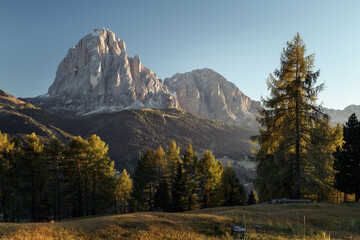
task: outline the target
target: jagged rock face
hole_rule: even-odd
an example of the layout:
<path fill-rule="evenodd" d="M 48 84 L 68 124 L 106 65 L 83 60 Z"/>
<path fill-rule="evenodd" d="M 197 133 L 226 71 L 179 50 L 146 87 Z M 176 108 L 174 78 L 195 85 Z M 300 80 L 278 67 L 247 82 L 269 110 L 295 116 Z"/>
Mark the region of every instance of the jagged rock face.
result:
<path fill-rule="evenodd" d="M 210 69 L 202 69 L 180 74 L 175 74 L 173 77 L 164 79 L 164 85 L 166 85 L 170 92 L 176 96 L 181 108 L 191 113 L 207 118 L 224 121 L 231 124 L 244 125 L 251 127 L 256 127 L 257 125 L 256 121 L 254 121 L 255 116 L 261 106 L 260 102 L 254 101 L 245 95 L 232 83 L 228 81 L 221 75 Z"/>
<path fill-rule="evenodd" d="M 46 105 L 52 109 L 61 109 L 74 110 L 81 113 L 103 110 L 120 110 L 128 108 L 159 108 L 178 107 L 178 103 L 176 99 L 167 89 L 152 71 L 142 65 L 138 56 L 132 58 L 127 56 L 125 42 L 115 37 L 114 33 L 106 29 L 96 29 L 81 39 L 77 45 L 71 48 L 66 56 L 59 65 L 56 73 L 56 77 L 47 94 L 37 98 L 31 102 L 41 105 Z"/>

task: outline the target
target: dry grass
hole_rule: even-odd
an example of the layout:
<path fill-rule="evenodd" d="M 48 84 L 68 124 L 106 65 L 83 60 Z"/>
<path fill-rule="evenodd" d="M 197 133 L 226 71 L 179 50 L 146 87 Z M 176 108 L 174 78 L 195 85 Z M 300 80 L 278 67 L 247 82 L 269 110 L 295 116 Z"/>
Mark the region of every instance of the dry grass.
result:
<path fill-rule="evenodd" d="M 240 207 L 229 207 L 206 209 L 183 213 L 139 213 L 111 216 L 92 217 L 67 220 L 54 223 L 0 224 L 0 239 L 50 239 L 158 239 L 239 239 L 239 236 L 230 236 L 231 224 L 236 223 L 244 224 L 247 229 L 247 233 L 243 239 L 316 239 L 320 240 L 335 239 L 360 239 L 360 205 L 347 205 L 323 204 L 298 204 L 250 206 Z M 255 229 L 254 225 L 261 225 L 262 229 Z M 305 217 L 305 228 L 304 225 L 304 215 Z"/>

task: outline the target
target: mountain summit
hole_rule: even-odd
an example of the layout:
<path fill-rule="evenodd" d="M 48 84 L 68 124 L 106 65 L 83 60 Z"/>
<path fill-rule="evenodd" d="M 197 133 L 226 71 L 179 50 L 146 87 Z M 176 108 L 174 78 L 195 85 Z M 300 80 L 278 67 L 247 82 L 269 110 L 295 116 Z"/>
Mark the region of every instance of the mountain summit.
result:
<path fill-rule="evenodd" d="M 53 83 L 50 87 L 47 94 L 38 97 L 31 100 L 35 104 L 56 110 L 59 109 L 74 110 L 82 114 L 97 111 L 116 111 L 129 108 L 135 109 L 148 108 L 159 108 L 178 107 L 178 103 L 176 99 L 167 89 L 152 71 L 141 64 L 140 58 L 136 56 L 132 58 L 127 56 L 125 42 L 116 37 L 112 31 L 102 28 L 98 28 L 81 39 L 76 46 L 72 47 L 59 65 L 57 70 L 55 79 Z"/>
<path fill-rule="evenodd" d="M 178 99 L 180 106 L 184 110 L 202 117 L 218 120 L 232 124 L 239 125 L 246 125 L 250 127 L 254 127 L 258 124 L 254 121 L 260 107 L 261 109 L 261 103 L 257 101 L 252 100 L 244 94 L 232 83 L 228 81 L 220 74 L 210 69 L 204 68 L 181 74 L 179 72 L 172 77 L 164 79 L 164 84 Z"/>

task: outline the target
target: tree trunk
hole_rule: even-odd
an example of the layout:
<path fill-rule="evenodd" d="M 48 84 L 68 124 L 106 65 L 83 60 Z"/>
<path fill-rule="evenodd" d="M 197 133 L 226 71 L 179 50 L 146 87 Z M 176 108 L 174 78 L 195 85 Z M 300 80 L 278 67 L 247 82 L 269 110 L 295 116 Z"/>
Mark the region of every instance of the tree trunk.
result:
<path fill-rule="evenodd" d="M 298 91 L 297 89 L 295 103 L 296 104 L 295 107 L 296 127 L 296 171 L 296 179 L 295 186 L 296 198 L 299 199 L 300 199 L 300 131 L 299 112 L 299 108 Z M 298 70 L 296 69 L 296 80 L 300 80 L 301 79 L 297 79 L 298 77 Z"/>
<path fill-rule="evenodd" d="M 356 203 L 359 202 L 360 196 L 360 192 L 356 192 L 358 193 L 355 193 L 355 201 Z"/>
<path fill-rule="evenodd" d="M 6 207 L 7 203 L 6 196 L 5 194 L 3 197 L 3 205 L 4 209 L 3 214 L 3 220 L 4 222 L 8 222 L 8 215 Z"/>

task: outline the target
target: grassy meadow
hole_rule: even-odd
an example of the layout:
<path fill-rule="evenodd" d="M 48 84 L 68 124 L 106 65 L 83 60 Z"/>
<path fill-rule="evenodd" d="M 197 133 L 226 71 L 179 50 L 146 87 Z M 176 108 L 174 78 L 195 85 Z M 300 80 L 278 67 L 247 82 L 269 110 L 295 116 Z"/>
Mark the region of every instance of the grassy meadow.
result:
<path fill-rule="evenodd" d="M 148 212 L 118 215 L 90 217 L 45 223 L 24 223 L 20 224 L 0 223 L 0 239 L 32 239 L 36 240 L 49 239 L 360 239 L 360 204 L 345 204 L 315 203 L 310 204 L 259 205 L 236 207 L 226 207 L 205 209 L 184 213 L 176 213 Z M 231 235 L 231 227 L 235 222 L 245 226 L 247 230 L 245 236 L 237 236 Z M 262 227 L 255 229 L 255 224 Z"/>

